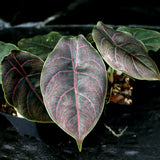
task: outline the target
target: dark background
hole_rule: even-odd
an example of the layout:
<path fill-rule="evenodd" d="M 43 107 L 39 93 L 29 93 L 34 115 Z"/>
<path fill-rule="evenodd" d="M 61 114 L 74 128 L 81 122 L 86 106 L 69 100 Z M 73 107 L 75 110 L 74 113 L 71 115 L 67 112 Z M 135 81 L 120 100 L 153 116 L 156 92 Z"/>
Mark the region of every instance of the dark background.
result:
<path fill-rule="evenodd" d="M 13 126 L 7 121 L 4 116 L 0 115 L 0 160 L 45 160 L 86 160 L 84 159 L 94 160 L 156 160 L 160 159 L 160 104 L 160 96 L 159 92 L 160 88 L 160 82 L 140 81 L 137 80 L 134 85 L 133 101 L 133 105 L 129 106 L 123 105 L 108 105 L 106 112 L 91 133 L 86 138 L 83 145 L 83 152 L 79 153 L 74 139 L 63 132 L 56 126 L 48 128 L 48 126 L 42 125 L 37 126 L 38 129 L 43 141 L 37 141 L 35 138 L 27 136 L 20 136 Z M 15 25 L 28 22 L 36 22 L 43 21 L 48 17 L 58 14 L 61 16 L 51 23 L 49 24 L 95 24 L 100 20 L 106 24 L 121 25 L 125 25 L 134 24 L 141 25 L 160 26 L 160 9 L 159 0 L 144 1 L 144 0 L 109 1 L 95 0 L 53 0 L 37 1 L 23 0 L 19 1 L 15 0 L 9 1 L 5 0 L 0 6 L 0 20 L 2 19 L 12 25 Z M 53 30 L 50 28 L 39 29 L 29 28 L 18 28 L 6 28 L 0 31 L 0 40 L 6 42 L 14 43 L 16 44 L 18 40 L 24 37 L 31 37 L 38 34 L 45 34 Z M 104 122 L 118 133 L 119 129 L 123 129 L 127 126 L 129 127 L 122 137 L 118 138 L 112 135 L 104 126 Z M 84 33 L 83 26 L 80 30 L 76 28 L 70 28 L 70 32 L 77 34 L 77 32 Z M 153 57 L 158 64 L 160 57 L 153 53 Z M 69 28 L 59 28 L 66 33 Z M 2 101 L 0 98 L 0 104 Z M 89 33 L 87 29 L 87 34 Z"/>
<path fill-rule="evenodd" d="M 122 24 L 126 25 L 131 24 L 154 25 L 160 25 L 160 6 L 158 0 L 147 1 L 137 0 L 113 1 L 105 0 L 58 0 L 32 1 L 28 1 L 24 0 L 18 1 L 9 1 L 5 0 L 1 5 L 0 14 L 0 18 L 6 21 L 11 23 L 11 25 L 14 25 L 27 22 L 33 22 L 42 21 L 51 16 L 56 14 L 60 14 L 61 16 L 51 23 L 54 24 L 94 24 L 100 20 L 107 24 Z"/>

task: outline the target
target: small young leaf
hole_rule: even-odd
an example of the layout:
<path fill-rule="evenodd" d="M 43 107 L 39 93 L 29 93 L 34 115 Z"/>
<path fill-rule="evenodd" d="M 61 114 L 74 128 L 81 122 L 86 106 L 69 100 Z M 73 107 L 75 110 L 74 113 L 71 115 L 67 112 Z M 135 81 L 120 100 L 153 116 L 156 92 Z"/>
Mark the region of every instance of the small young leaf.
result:
<path fill-rule="evenodd" d="M 59 40 L 62 36 L 60 33 L 56 32 L 51 32 L 46 35 L 39 35 L 32 38 L 27 38 L 21 39 L 18 43 L 18 47 L 22 50 L 27 51 L 33 54 L 38 56 L 42 59 L 45 60 L 48 55 L 54 48 Z"/>
<path fill-rule="evenodd" d="M 120 27 L 116 30 L 119 31 L 126 32 L 130 33 L 133 37 L 134 38 L 138 40 L 142 41 L 145 46 L 147 50 L 147 51 L 152 50 L 156 52 L 157 51 L 160 49 L 160 32 L 159 32 L 152 30 L 140 28 L 131 28 L 123 26 L 124 27 Z"/>
<path fill-rule="evenodd" d="M 24 52 L 13 50 L 10 55 L 7 56 L 3 59 L 2 64 L 2 84 L 5 96 L 7 102 L 11 105 L 23 116 L 27 119 L 30 120 L 38 122 L 52 122 L 45 108 L 42 98 L 40 88 L 40 76 L 41 72 L 44 62 L 38 58 L 34 56 Z"/>
<path fill-rule="evenodd" d="M 81 34 L 80 36 L 72 38 L 62 38 L 57 45 L 55 49 L 49 56 L 45 62 L 42 73 L 41 78 L 41 87 L 42 93 L 46 107 L 50 115 L 54 122 L 66 132 L 70 135 L 76 139 L 78 146 L 80 152 L 82 148 L 82 143 L 87 134 L 91 131 L 96 124 L 103 110 L 107 86 L 106 81 L 106 73 L 105 66 L 102 59 L 91 45 L 86 40 Z"/>
<path fill-rule="evenodd" d="M 116 31 L 106 26 L 101 22 L 98 22 L 97 26 L 93 29 L 93 37 L 97 47 L 99 51 L 102 55 L 104 59 L 109 65 L 115 69 L 123 72 L 133 77 L 138 79 L 153 80 L 159 80 L 160 78 L 160 74 L 158 68 L 155 63 L 149 56 L 146 51 L 143 44 L 139 41 L 135 39 L 130 35 L 122 32 Z"/>
<path fill-rule="evenodd" d="M 2 77 L 1 66 L 1 62 L 5 56 L 9 55 L 11 51 L 11 50 L 16 49 L 18 49 L 18 47 L 17 47 L 13 44 L 2 42 L 0 40 L 0 84 L 2 84 Z"/>

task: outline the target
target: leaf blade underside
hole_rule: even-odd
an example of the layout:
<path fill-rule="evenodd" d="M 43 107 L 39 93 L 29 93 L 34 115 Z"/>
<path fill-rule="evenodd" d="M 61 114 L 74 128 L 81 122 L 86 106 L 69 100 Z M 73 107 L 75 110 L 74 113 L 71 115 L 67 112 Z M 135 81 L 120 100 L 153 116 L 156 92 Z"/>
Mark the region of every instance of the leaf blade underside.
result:
<path fill-rule="evenodd" d="M 45 35 L 38 35 L 31 38 L 25 38 L 21 39 L 18 43 L 18 47 L 22 50 L 27 51 L 33 54 L 39 56 L 41 59 L 45 60 L 48 55 L 54 48 L 58 42 L 59 40 L 62 36 L 60 33 L 56 32 L 51 32 Z"/>
<path fill-rule="evenodd" d="M 11 51 L 11 50 L 16 49 L 18 50 L 18 48 L 14 45 L 10 43 L 1 42 L 0 40 L 0 63 L 2 63 L 1 62 L 5 56 L 9 55 Z M 2 79 L 1 81 L 2 77 L 1 65 L 0 66 L 0 84 L 2 84 Z"/>
<path fill-rule="evenodd" d="M 123 27 L 119 27 L 117 30 L 117 31 L 126 32 L 130 33 L 133 37 L 134 38 L 141 41 L 145 46 L 147 50 L 147 51 L 152 50 L 156 52 L 157 51 L 160 49 L 160 32 L 152 30 L 141 28 L 133 28 L 122 26 Z"/>
<path fill-rule="evenodd" d="M 87 134 L 90 132 L 97 122 L 100 116 L 103 109 L 106 92 L 106 77 L 105 66 L 101 58 L 98 54 L 84 38 L 81 34 L 78 38 L 62 38 L 57 45 L 55 49 L 49 56 L 46 61 L 44 65 L 42 74 L 41 79 L 41 87 L 42 93 L 46 107 L 50 115 L 55 123 L 67 133 L 76 139 L 77 144 L 80 152 L 82 148 L 82 143 Z"/>

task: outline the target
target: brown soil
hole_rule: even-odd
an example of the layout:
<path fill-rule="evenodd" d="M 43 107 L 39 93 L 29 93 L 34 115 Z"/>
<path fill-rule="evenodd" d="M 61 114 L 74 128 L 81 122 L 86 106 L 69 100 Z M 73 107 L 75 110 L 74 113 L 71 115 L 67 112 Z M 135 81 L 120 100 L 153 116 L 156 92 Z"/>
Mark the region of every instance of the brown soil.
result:
<path fill-rule="evenodd" d="M 106 100 L 107 103 L 110 102 L 122 104 L 126 104 L 128 105 L 132 104 L 132 92 L 133 88 L 132 83 L 136 80 L 122 73 L 121 75 L 118 75 L 116 71 L 115 70 L 113 74 L 114 80 L 112 84 L 109 80 L 109 86 L 107 95 Z M 110 74 L 108 71 L 108 76 L 109 78 Z"/>
<path fill-rule="evenodd" d="M 0 107 L 0 110 L 1 112 L 15 116 L 17 116 L 17 112 L 16 111 L 13 107 L 6 103 L 4 105 L 3 103 Z"/>

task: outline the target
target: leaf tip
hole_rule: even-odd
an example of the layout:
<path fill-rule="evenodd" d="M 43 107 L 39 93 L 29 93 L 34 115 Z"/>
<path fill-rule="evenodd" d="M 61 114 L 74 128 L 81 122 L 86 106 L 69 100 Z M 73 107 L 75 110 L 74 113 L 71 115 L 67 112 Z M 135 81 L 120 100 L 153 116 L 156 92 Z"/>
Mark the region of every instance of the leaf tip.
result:
<path fill-rule="evenodd" d="M 80 144 L 78 144 L 78 149 L 80 153 L 82 150 L 82 143 Z"/>
<path fill-rule="evenodd" d="M 97 27 L 100 27 L 104 25 L 102 21 L 98 21 L 97 23 Z"/>
<path fill-rule="evenodd" d="M 82 144 L 83 140 L 76 140 L 79 152 L 83 151 L 82 150 Z"/>

